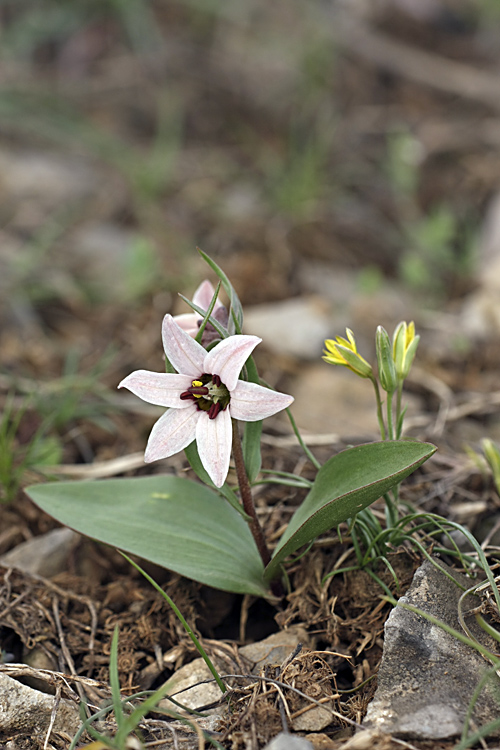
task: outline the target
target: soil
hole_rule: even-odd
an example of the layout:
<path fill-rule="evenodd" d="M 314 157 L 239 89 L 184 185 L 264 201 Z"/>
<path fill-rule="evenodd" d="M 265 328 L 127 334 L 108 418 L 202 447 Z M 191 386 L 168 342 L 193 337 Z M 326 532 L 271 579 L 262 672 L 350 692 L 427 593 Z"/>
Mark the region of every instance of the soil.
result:
<path fill-rule="evenodd" d="M 14 191 L 14 177 L 3 183 L 4 291 L 2 302 L 0 397 L 5 410 L 23 408 L 15 438 L 17 466 L 49 416 L 59 464 L 76 469 L 142 452 L 153 420 L 147 406 L 115 397 L 116 384 L 135 368 L 161 370 L 158 323 L 166 312 L 180 312 L 174 292 L 188 293 L 205 274 L 194 249 L 197 243 L 224 268 L 245 305 L 283 300 L 309 293 L 304 269 L 317 261 L 337 271 L 374 271 L 401 287 L 419 310 L 452 314 L 475 285 L 466 237 L 479 230 L 487 204 L 498 188 L 500 166 L 494 132 L 498 125 L 498 101 L 491 91 L 498 51 L 489 44 L 487 23 L 473 2 L 439 3 L 433 13 L 410 15 L 402 3 L 382 3 L 354 18 L 353 28 L 369 33 L 361 50 L 349 34 L 321 33 L 321 23 L 298 4 L 254 5 L 255 17 L 236 19 L 181 3 L 150 3 L 163 42 L 155 52 L 142 49 L 122 17 L 107 11 L 84 13 L 66 35 L 52 28 L 41 41 L 27 36 L 25 56 L 13 49 L 7 72 L 12 104 L 0 129 L 0 152 L 34 155 L 90 164 L 98 182 L 72 202 L 43 191 Z M 375 689 L 389 604 L 367 570 L 328 574 L 353 562 L 351 539 L 345 527 L 317 540 L 307 554 L 288 565 L 289 591 L 280 604 L 217 591 L 144 563 L 144 567 L 172 598 L 211 656 L 223 660 L 232 679 L 231 711 L 215 737 L 227 750 L 258 750 L 289 724 L 287 718 L 307 706 L 295 689 L 332 707 L 332 723 L 308 737 L 317 750 L 341 749 L 361 720 Z M 116 551 L 82 537 L 62 572 L 48 580 L 0 565 L 0 668 L 49 692 L 100 707 L 110 699 L 109 660 L 113 630 L 119 626 L 118 672 L 124 695 L 156 688 L 198 654 L 170 607 Z M 421 421 L 414 435 L 438 444 L 439 452 L 403 485 L 403 501 L 478 529 L 481 521 L 496 523 L 500 504 L 491 476 L 467 459 L 462 444 L 497 427 L 498 404 L 488 397 L 496 385 L 500 354 L 498 337 L 437 351 L 422 340 L 419 366 L 425 376 L 409 381 L 407 389 L 420 397 Z M 95 257 L 72 252 L 78 233 L 94 222 L 110 224 L 147 241 L 142 261 L 151 270 L 140 289 L 112 290 L 115 267 L 102 271 Z M 29 464 L 0 510 L 0 555 L 58 525 L 30 502 L 22 488 L 45 478 Z M 421 285 L 402 270 L 410 267 L 406 228 L 444 204 L 456 216 L 447 256 L 439 261 L 436 247 L 425 258 L 431 272 Z M 309 642 L 290 665 L 278 665 L 256 680 L 247 678 L 234 648 L 293 626 L 305 628 Z M 390 137 L 403 130 L 424 148 L 415 194 L 405 194 L 388 165 Z M 303 490 L 272 486 L 256 498 L 271 544 L 305 494 Z M 272 426 L 263 445 L 263 467 L 315 476 L 308 458 Z M 409 584 L 422 557 L 407 544 L 389 555 L 394 577 L 384 564 L 373 571 L 397 598 Z M 172 730 L 161 714 L 150 714 L 140 729 L 151 747 L 201 747 L 195 730 Z M 283 390 L 301 373 L 302 363 L 264 350 L 256 361 L 273 385 Z M 269 28 L 299 45 L 286 68 L 283 42 L 266 51 L 273 76 L 261 87 L 263 66 L 255 38 Z M 481 91 L 457 90 L 447 62 L 471 67 L 486 81 Z M 178 455 L 165 464 L 121 469 L 124 477 L 171 471 L 190 476 L 187 463 Z M 404 50 L 428 52 L 436 75 L 406 70 Z M 0 747 L 42 749 L 44 738 L 0 736 Z M 28 20 L 14 3 L 0 11 L 7 34 Z M 353 436 L 345 435 L 341 444 L 310 445 L 320 462 L 347 445 Z M 163 115 L 175 154 L 154 150 Z M 295 180 L 302 188 L 313 170 L 311 193 L 303 199 L 286 190 Z M 373 739 L 372 747 L 389 750 L 405 744 L 386 736 Z M 407 746 L 448 750 L 455 742 L 413 742 Z M 48 748 L 68 748 L 69 738 L 52 733 Z M 445 413 L 437 382 L 445 385 L 452 401 Z M 309 166 L 297 156 L 318 145 Z M 481 513 L 468 514 L 463 505 L 481 501 Z M 117 152 L 110 155 L 102 133 L 110 135 Z M 164 171 L 155 177 L 155 159 L 163 159 Z M 24 401 L 27 394 L 38 396 L 36 408 Z M 383 521 L 383 505 L 373 506 Z"/>

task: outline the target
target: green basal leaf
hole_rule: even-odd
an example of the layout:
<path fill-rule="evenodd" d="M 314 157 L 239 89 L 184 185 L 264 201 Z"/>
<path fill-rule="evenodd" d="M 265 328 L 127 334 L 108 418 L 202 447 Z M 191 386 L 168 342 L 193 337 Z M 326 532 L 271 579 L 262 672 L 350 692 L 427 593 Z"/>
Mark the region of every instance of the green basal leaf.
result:
<path fill-rule="evenodd" d="M 265 580 L 270 581 L 279 574 L 280 566 L 286 557 L 318 536 L 357 514 L 410 474 L 430 457 L 437 450 L 432 444 L 413 441 L 386 441 L 352 447 L 330 458 L 320 469 L 311 490 L 295 513 L 285 533 L 281 539 L 265 572 Z"/>
<path fill-rule="evenodd" d="M 229 330 L 230 335 L 231 333 L 241 334 L 243 323 L 243 311 L 241 303 L 237 294 L 229 279 L 222 269 L 205 253 L 199 248 L 197 248 L 200 255 L 212 269 L 221 281 L 223 287 L 230 301 L 230 313 L 229 324 L 230 328 L 234 328 L 234 330 Z"/>
<path fill-rule="evenodd" d="M 267 596 L 269 592 L 263 580 L 263 567 L 257 548 L 245 521 L 225 500 L 209 488 L 184 478 L 157 475 L 149 477 L 82 482 L 47 483 L 31 486 L 26 491 L 30 498 L 43 510 L 63 524 L 85 535 L 210 586 L 231 592 Z"/>
<path fill-rule="evenodd" d="M 209 487 L 213 488 L 217 492 L 225 497 L 230 504 L 247 522 L 251 517 L 246 514 L 240 502 L 235 494 L 226 481 L 221 488 L 216 488 L 213 482 L 203 466 L 197 448 L 196 441 L 193 441 L 184 451 L 187 459 L 191 467 L 200 480 Z"/>

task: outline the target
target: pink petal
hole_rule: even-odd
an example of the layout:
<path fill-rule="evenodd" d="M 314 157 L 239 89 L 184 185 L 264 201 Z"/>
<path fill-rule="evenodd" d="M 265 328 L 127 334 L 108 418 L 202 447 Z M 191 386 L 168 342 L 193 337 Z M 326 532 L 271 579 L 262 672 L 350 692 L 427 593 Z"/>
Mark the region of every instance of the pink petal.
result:
<path fill-rule="evenodd" d="M 154 425 L 149 438 L 145 453 L 144 459 L 147 463 L 168 457 L 184 449 L 195 439 L 197 418 L 201 413 L 193 402 L 188 402 L 189 407 L 181 410 L 173 409 L 167 411 Z"/>
<path fill-rule="evenodd" d="M 172 407 L 183 409 L 190 405 L 190 401 L 181 401 L 179 396 L 191 386 L 192 378 L 187 375 L 169 374 L 152 372 L 144 370 L 140 370 L 132 373 L 119 383 L 118 388 L 124 387 L 146 402 L 157 405 L 167 407 Z"/>
<path fill-rule="evenodd" d="M 204 280 L 199 286 L 195 292 L 192 299 L 193 303 L 206 311 L 209 307 L 215 293 L 215 289 L 209 280 Z M 212 313 L 224 306 L 217 298 Z M 199 320 L 201 318 L 197 316 Z"/>
<path fill-rule="evenodd" d="M 234 335 L 223 340 L 207 353 L 204 362 L 204 372 L 218 375 L 221 379 L 222 383 L 231 391 L 236 387 L 239 375 L 243 366 L 253 350 L 262 340 L 258 337 L 249 335 Z"/>
<path fill-rule="evenodd" d="M 195 377 L 204 373 L 203 364 L 206 353 L 205 349 L 177 325 L 171 315 L 167 314 L 164 318 L 162 326 L 162 334 L 164 350 L 167 357 L 178 373 L 186 374 Z"/>
<path fill-rule="evenodd" d="M 228 474 L 232 442 L 232 432 L 231 417 L 228 408 L 218 414 L 215 419 L 210 419 L 207 413 L 200 411 L 196 427 L 196 437 L 198 452 L 203 465 L 216 487 L 221 487 L 224 483 Z"/>
<path fill-rule="evenodd" d="M 198 322 L 202 320 L 200 316 L 196 313 L 187 313 L 174 316 L 173 317 L 174 322 L 193 338 L 195 338 L 199 330 Z"/>
<path fill-rule="evenodd" d="M 294 401 L 293 397 L 253 383 L 239 380 L 235 389 L 231 392 L 230 411 L 233 418 L 245 421 L 257 421 L 273 415 L 289 406 Z"/>

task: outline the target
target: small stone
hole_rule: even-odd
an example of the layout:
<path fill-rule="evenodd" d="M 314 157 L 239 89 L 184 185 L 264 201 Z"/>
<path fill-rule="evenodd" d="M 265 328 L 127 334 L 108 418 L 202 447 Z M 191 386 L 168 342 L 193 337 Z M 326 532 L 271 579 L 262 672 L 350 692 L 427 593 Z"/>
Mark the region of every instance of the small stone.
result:
<path fill-rule="evenodd" d="M 296 731 L 314 733 L 319 732 L 327 727 L 331 723 L 333 718 L 331 710 L 332 706 L 332 702 L 327 702 L 322 706 L 315 705 L 311 708 L 293 719 L 292 724 L 292 728 Z"/>
<path fill-rule="evenodd" d="M 269 743 L 265 746 L 264 750 L 314 750 L 313 745 L 308 740 L 285 732 L 281 732 Z"/>
<path fill-rule="evenodd" d="M 175 672 L 170 681 L 172 686 L 169 694 L 183 706 L 193 710 L 197 710 L 204 706 L 214 703 L 220 700 L 222 696 L 221 690 L 215 681 L 212 674 L 204 660 L 200 657 L 185 665 Z M 167 698 L 158 703 L 163 708 L 179 710 Z"/>
<path fill-rule="evenodd" d="M 309 641 L 309 637 L 307 633 L 302 627 L 291 627 L 289 629 L 272 634 L 262 641 L 244 646 L 239 649 L 239 653 L 254 663 L 251 671 L 257 675 L 265 665 L 281 665 L 297 646 L 300 643 L 307 645 Z"/>
<path fill-rule="evenodd" d="M 27 573 L 49 578 L 64 570 L 70 553 L 80 538 L 77 533 L 68 528 L 57 528 L 20 544 L 0 557 L 0 564 L 9 567 L 14 567 Z"/>
<path fill-rule="evenodd" d="M 33 689 L 0 672 L 0 735 L 7 736 L 19 733 L 40 737 L 44 735 L 48 728 L 54 706 L 54 697 Z M 70 736 L 74 735 L 80 726 L 81 722 L 77 705 L 62 699 L 58 708 L 53 729 L 57 732 L 63 732 Z"/>

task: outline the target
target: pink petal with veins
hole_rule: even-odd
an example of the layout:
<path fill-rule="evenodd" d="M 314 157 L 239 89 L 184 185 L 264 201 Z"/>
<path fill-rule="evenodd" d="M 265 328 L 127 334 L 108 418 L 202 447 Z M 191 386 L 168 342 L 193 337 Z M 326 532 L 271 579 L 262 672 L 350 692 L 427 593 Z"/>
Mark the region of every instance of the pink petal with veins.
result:
<path fill-rule="evenodd" d="M 254 383 L 239 380 L 235 389 L 231 392 L 230 411 L 233 418 L 245 421 L 257 421 L 271 416 L 288 407 L 294 401 L 293 397 L 270 389 Z"/>
<path fill-rule="evenodd" d="M 167 357 L 175 369 L 180 373 L 189 375 L 195 377 L 204 373 L 203 364 L 206 354 L 206 350 L 197 342 L 176 324 L 172 316 L 168 313 L 164 318 L 162 326 L 162 336 L 164 349 Z"/>
<path fill-rule="evenodd" d="M 191 386 L 192 378 L 187 375 L 159 373 L 144 370 L 140 370 L 132 373 L 119 383 L 118 388 L 125 387 L 141 399 L 149 403 L 160 406 L 177 408 L 182 409 L 189 405 L 189 401 L 181 401 L 179 396 Z"/>
<path fill-rule="evenodd" d="M 232 443 L 232 430 L 231 417 L 228 408 L 218 414 L 215 419 L 210 419 L 207 413 L 200 411 L 196 427 L 196 439 L 199 456 L 203 465 L 216 487 L 221 487 L 225 482 L 229 468 Z"/>
<path fill-rule="evenodd" d="M 262 340 L 258 336 L 242 335 L 234 335 L 223 340 L 207 353 L 204 362 L 204 372 L 218 375 L 223 383 L 230 392 L 236 387 L 239 375 L 243 366 L 253 350 Z"/>
<path fill-rule="evenodd" d="M 216 290 L 209 280 L 204 280 L 195 291 L 192 300 L 194 304 L 206 311 L 209 308 Z M 225 306 L 217 299 L 213 309 L 212 314 L 218 309 Z M 197 319 L 201 319 L 199 315 Z"/>
<path fill-rule="evenodd" d="M 168 410 L 154 425 L 148 441 L 144 458 L 145 462 L 150 462 L 171 456 L 187 447 L 195 439 L 197 419 L 201 413 L 193 402 L 188 402 L 189 408 Z"/>

